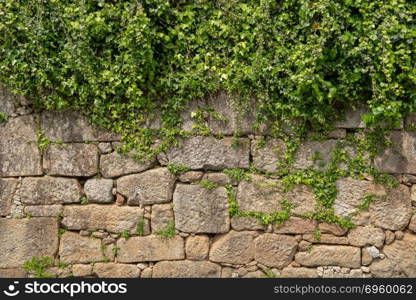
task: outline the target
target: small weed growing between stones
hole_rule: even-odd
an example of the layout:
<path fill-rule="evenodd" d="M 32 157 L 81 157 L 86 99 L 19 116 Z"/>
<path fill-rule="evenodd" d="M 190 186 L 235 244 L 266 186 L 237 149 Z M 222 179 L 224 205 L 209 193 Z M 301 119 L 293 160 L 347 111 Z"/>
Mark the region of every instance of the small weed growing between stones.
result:
<path fill-rule="evenodd" d="M 61 228 L 59 228 L 58 231 L 58 237 L 61 237 L 66 231 L 67 233 L 67 229 Z"/>
<path fill-rule="evenodd" d="M 136 234 L 140 235 L 138 236 L 143 236 L 144 234 L 144 228 L 145 222 L 145 218 L 141 216 L 141 217 L 138 218 L 136 228 Z"/>
<path fill-rule="evenodd" d="M 5 122 L 8 120 L 8 116 L 5 114 L 0 112 L 0 123 Z"/>
<path fill-rule="evenodd" d="M 48 137 L 45 136 L 43 132 L 39 129 L 36 131 L 37 139 L 37 144 L 40 151 L 45 151 L 52 142 L 51 141 Z"/>
<path fill-rule="evenodd" d="M 218 184 L 215 183 L 208 180 L 204 180 L 206 179 L 199 181 L 199 185 L 204 188 L 210 190 L 215 188 L 218 187 Z"/>
<path fill-rule="evenodd" d="M 80 199 L 80 203 L 81 205 L 85 205 L 89 204 L 89 200 L 84 196 L 83 195 Z"/>
<path fill-rule="evenodd" d="M 263 270 L 264 275 L 268 278 L 278 278 L 278 277 L 273 271 L 269 269 L 264 269 L 266 270 Z"/>
<path fill-rule="evenodd" d="M 53 258 L 49 257 L 34 257 L 30 260 L 25 262 L 23 266 L 24 270 L 28 272 L 33 272 L 36 279 L 37 278 L 49 278 L 53 277 L 49 274 L 45 273 L 46 269 L 53 266 Z"/>
<path fill-rule="evenodd" d="M 162 238 L 166 238 L 165 239 L 174 237 L 176 234 L 175 228 L 175 224 L 174 221 L 170 221 L 167 225 L 165 229 L 160 231 L 156 232 L 156 236 L 157 235 Z"/>
<path fill-rule="evenodd" d="M 321 238 L 321 232 L 319 228 L 316 228 L 314 232 L 313 233 L 313 237 L 316 242 L 320 242 Z"/>
<path fill-rule="evenodd" d="M 67 263 L 59 262 L 58 268 L 61 269 L 65 269 L 70 265 Z"/>
<path fill-rule="evenodd" d="M 126 240 L 130 238 L 131 235 L 130 234 L 129 230 L 124 230 L 122 234 L 121 232 L 121 237 L 125 238 Z"/>
<path fill-rule="evenodd" d="M 239 168 L 235 168 L 233 169 L 224 169 L 224 171 L 223 172 L 231 178 L 231 179 L 236 181 L 239 182 L 243 180 L 250 181 L 251 179 L 251 177 L 247 174 L 245 170 Z"/>
<path fill-rule="evenodd" d="M 167 166 L 167 168 L 173 175 L 178 176 L 190 170 L 191 169 L 187 166 L 174 164 L 173 163 L 169 163 Z"/>

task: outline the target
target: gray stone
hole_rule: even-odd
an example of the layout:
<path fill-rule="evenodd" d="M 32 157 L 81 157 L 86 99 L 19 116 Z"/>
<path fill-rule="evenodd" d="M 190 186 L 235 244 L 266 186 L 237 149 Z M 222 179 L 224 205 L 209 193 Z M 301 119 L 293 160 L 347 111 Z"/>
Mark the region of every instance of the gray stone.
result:
<path fill-rule="evenodd" d="M 0 236 L 0 251 L 2 254 L 2 258 L 0 261 L 0 268 L 12 268 L 21 267 L 25 262 L 33 257 L 53 257 L 57 251 L 58 247 L 58 226 L 56 220 L 53 218 L 41 218 L 19 219 L 8 219 L 0 218 L 0 232 L 3 232 Z"/>
<path fill-rule="evenodd" d="M 211 190 L 205 188 L 198 185 L 190 185 L 178 184 L 176 187 L 173 198 L 174 211 L 176 228 L 181 231 L 185 232 L 200 233 L 220 233 L 227 232 L 230 226 L 229 213 L 228 211 L 229 207 L 226 191 L 224 187 L 217 187 Z"/>
<path fill-rule="evenodd" d="M 37 146 L 36 124 L 33 116 L 24 116 L 11 119 L 8 122 L 0 123 L 0 177 L 34 176 L 42 175 L 41 154 Z"/>
<path fill-rule="evenodd" d="M 282 140 L 276 139 L 265 141 L 261 139 L 256 139 L 252 141 L 251 151 L 253 158 L 253 164 L 255 168 L 264 172 L 274 172 L 278 171 L 278 162 L 284 162 L 284 156 L 286 147 L 284 142 Z"/>
<path fill-rule="evenodd" d="M 98 164 L 99 154 L 97 146 L 92 144 L 64 144 L 60 145 L 56 144 L 51 144 L 47 149 L 44 156 L 43 166 L 48 175 L 63 176 L 88 177 L 96 175 L 98 171 Z"/>
<path fill-rule="evenodd" d="M 300 252 L 295 256 L 295 260 L 302 265 L 310 267 L 321 266 L 328 266 L 326 265 L 354 268 L 361 268 L 361 252 L 360 248 L 353 247 L 349 246 L 334 246 L 320 245 L 312 247 L 311 252 Z"/>
<path fill-rule="evenodd" d="M 339 225 L 335 223 L 321 223 L 320 222 L 319 227 L 320 232 L 325 234 L 326 233 L 331 234 L 337 236 L 341 236 L 348 232 L 348 228 L 344 228 Z"/>
<path fill-rule="evenodd" d="M 178 180 L 184 183 L 192 183 L 197 182 L 201 180 L 204 174 L 203 172 L 197 171 L 188 171 L 178 177 Z"/>
<path fill-rule="evenodd" d="M 117 243 L 118 250 L 117 257 L 118 262 L 126 263 L 168 260 L 180 260 L 185 258 L 184 247 L 184 242 L 182 238 L 178 236 L 166 239 L 156 236 L 149 236 L 145 237 L 132 237 L 128 239 L 119 239 Z"/>
<path fill-rule="evenodd" d="M 164 203 L 170 202 L 172 199 L 173 189 L 175 181 L 175 176 L 169 172 L 167 168 L 158 168 L 141 173 L 122 177 L 117 180 L 117 191 L 128 198 L 128 205 L 144 205 Z"/>
<path fill-rule="evenodd" d="M 377 258 L 381 257 L 381 254 L 377 247 L 373 246 L 372 246 L 365 248 L 365 249 L 370 256 L 374 259 L 375 258 Z"/>
<path fill-rule="evenodd" d="M 219 185 L 233 184 L 237 184 L 229 176 L 223 173 L 215 172 L 213 173 L 207 173 L 203 176 L 203 180 L 206 180 Z"/>
<path fill-rule="evenodd" d="M 340 128 L 364 128 L 366 127 L 364 122 L 361 117 L 363 114 L 368 113 L 368 108 L 365 106 L 359 106 L 354 108 L 353 108 L 346 111 L 345 115 L 343 120 L 336 121 L 334 124 L 335 127 Z"/>
<path fill-rule="evenodd" d="M 80 202 L 81 192 L 81 187 L 77 180 L 73 179 L 52 177 L 45 176 L 47 177 L 42 177 L 24 178 L 19 192 L 20 200 L 23 204 L 30 205 L 60 204 L 76 203 Z"/>
<path fill-rule="evenodd" d="M 410 222 L 408 228 L 409 226 L 409 228 L 412 232 L 416 232 L 416 215 L 413 215 L 411 218 Z"/>
<path fill-rule="evenodd" d="M 42 112 L 41 121 L 41 127 L 42 131 L 48 139 L 52 141 L 71 142 L 112 141 L 119 140 L 119 135 L 92 125 L 88 122 L 87 118 L 77 111 L 64 111 L 60 112 L 48 111 Z"/>
<path fill-rule="evenodd" d="M 269 267 L 275 267 L 280 269 L 288 266 L 293 259 L 297 248 L 297 243 L 296 239 L 290 236 L 275 234 L 265 233 L 256 238 L 255 243 L 255 260 L 259 263 L 263 264 Z"/>
<path fill-rule="evenodd" d="M 253 230 L 255 231 L 260 230 L 264 230 L 266 229 L 266 225 L 261 224 L 261 223 L 258 219 L 250 217 L 241 217 L 239 216 L 231 218 L 231 228 L 237 231 Z"/>
<path fill-rule="evenodd" d="M 195 236 L 191 236 L 187 238 L 186 243 L 185 250 L 186 254 L 186 258 L 190 260 L 203 260 L 207 258 L 208 256 L 210 243 L 209 241 L 209 237 L 205 235 L 197 235 Z"/>
<path fill-rule="evenodd" d="M 387 258 L 388 258 L 401 269 L 402 272 L 406 274 L 407 277 L 414 278 L 416 277 L 416 254 L 415 250 L 416 246 L 416 235 L 408 233 L 405 233 L 402 240 L 397 240 L 389 245 L 384 246 L 383 251 Z"/>
<path fill-rule="evenodd" d="M 79 234 L 72 232 L 65 232 L 61 237 L 60 242 L 59 253 L 60 259 L 63 263 L 67 263 L 71 264 L 76 263 L 88 263 L 102 261 L 104 260 L 104 256 L 101 247 L 101 241 L 98 239 L 87 237 L 80 236 Z"/>
<path fill-rule="evenodd" d="M 29 216 L 36 217 L 55 217 L 60 216 L 63 210 L 63 206 L 61 205 L 35 205 L 33 206 L 25 206 L 24 209 L 24 213 Z"/>
<path fill-rule="evenodd" d="M 323 141 L 307 141 L 302 144 L 298 149 L 295 155 L 295 161 L 293 164 L 293 168 L 298 169 L 302 169 L 310 167 L 314 167 L 320 169 L 326 169 L 327 165 L 331 160 L 333 151 L 336 146 L 338 142 L 335 140 L 327 140 Z"/>
<path fill-rule="evenodd" d="M 171 148 L 166 154 L 166 157 L 169 163 L 184 165 L 189 167 L 194 170 L 196 169 L 219 170 L 226 168 L 240 168 L 249 169 L 250 140 L 245 138 L 238 139 L 238 143 L 236 145 L 234 139 L 232 138 L 217 139 L 213 137 L 208 137 L 196 136 L 181 140 L 181 146 Z"/>
<path fill-rule="evenodd" d="M 366 246 L 373 245 L 379 248 L 383 246 L 385 238 L 385 235 L 382 229 L 378 228 L 370 227 L 363 227 L 359 226 L 350 230 L 348 237 L 349 242 L 351 245 L 361 247 Z"/>
<path fill-rule="evenodd" d="M 121 154 L 117 152 L 113 152 L 113 153 L 102 155 L 100 161 L 100 169 L 103 176 L 107 178 L 112 178 L 141 172 L 151 168 L 155 165 L 155 159 L 151 159 L 141 162 L 140 162 L 129 156 L 125 154 Z"/>
<path fill-rule="evenodd" d="M 67 228 L 71 230 L 105 230 L 114 233 L 121 233 L 127 230 L 132 233 L 135 233 L 138 221 L 143 217 L 144 213 L 143 209 L 138 207 L 118 206 L 117 205 L 109 206 L 98 205 L 92 204 L 93 205 L 73 206 L 64 206 L 64 216 L 61 223 Z"/>
<path fill-rule="evenodd" d="M 16 99 L 19 96 L 16 96 L 8 92 L 7 89 L 0 85 L 0 113 L 2 113 L 8 116 L 10 116 L 14 113 L 15 109 L 15 105 Z"/>
<path fill-rule="evenodd" d="M 17 180 L 13 179 L 0 179 L 0 216 L 6 216 L 10 214 L 10 213 L 13 197 L 15 193 L 17 186 Z"/>
<path fill-rule="evenodd" d="M 156 204 L 152 206 L 151 219 L 151 228 L 153 233 L 155 233 L 166 229 L 167 226 L 172 222 L 174 222 L 174 218 L 172 206 L 171 204 L 162 204 L 156 205 Z"/>
<path fill-rule="evenodd" d="M 105 154 L 109 153 L 113 151 L 112 144 L 109 142 L 102 142 L 98 144 L 99 151 L 103 154 Z"/>
<path fill-rule="evenodd" d="M 374 160 L 375 166 L 380 172 L 387 173 L 405 173 L 416 174 L 416 132 L 408 132 L 394 131 L 390 133 L 389 137 L 392 143 L 392 145 L 388 147 Z"/>
<path fill-rule="evenodd" d="M 136 278 L 140 277 L 140 270 L 134 265 L 114 263 L 96 263 L 98 264 L 94 264 L 93 271 L 93 273 L 99 277 L 100 278 Z"/>
<path fill-rule="evenodd" d="M 221 267 L 216 264 L 206 261 L 191 261 L 186 260 L 182 261 L 165 261 L 156 263 L 153 269 L 153 277 L 156 278 L 219 278 L 221 274 Z"/>
<path fill-rule="evenodd" d="M 253 260 L 254 256 L 254 245 L 253 241 L 256 235 L 255 233 L 251 232 L 242 232 L 230 231 L 229 233 L 216 237 L 211 247 L 209 255 L 209 259 L 214 262 L 236 264 L 244 264 L 248 263 Z"/>
<path fill-rule="evenodd" d="M 110 179 L 91 179 L 87 180 L 84 186 L 84 190 L 87 198 L 89 202 L 98 203 L 109 203 L 113 202 L 113 197 L 112 193 L 113 185 L 113 181 Z"/>

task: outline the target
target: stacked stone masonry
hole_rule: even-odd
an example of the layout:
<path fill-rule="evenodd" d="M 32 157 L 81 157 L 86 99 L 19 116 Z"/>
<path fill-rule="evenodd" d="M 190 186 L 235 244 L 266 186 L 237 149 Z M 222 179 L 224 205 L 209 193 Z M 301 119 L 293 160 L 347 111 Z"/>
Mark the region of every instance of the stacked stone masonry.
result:
<path fill-rule="evenodd" d="M 371 179 L 342 178 L 336 182 L 338 192 L 334 205 L 335 214 L 346 217 L 357 209 L 366 194 L 373 193 L 384 197 L 371 203 L 368 209 L 354 216 L 355 228 L 345 229 L 336 224 L 322 223 L 302 216 L 315 212 L 316 202 L 313 190 L 305 185 L 297 185 L 290 191 L 282 191 L 278 177 L 250 174 L 251 180 L 234 181 L 222 172 L 227 168 L 240 168 L 248 171 L 251 166 L 264 173 L 274 172 L 285 147 L 282 141 L 274 139 L 264 141 L 268 129 L 251 130 L 252 116 L 237 116 L 221 94 L 215 99 L 205 100 L 231 121 L 229 127 L 211 118 L 206 121 L 217 137 L 194 136 L 181 140 L 179 145 L 151 160 L 139 162 L 114 150 L 120 144 L 118 135 L 93 127 L 79 112 L 45 112 L 33 110 L 30 101 L 0 90 L 0 112 L 8 116 L 8 120 L 0 124 L 0 237 L 0 277 L 34 276 L 23 269 L 23 264 L 33 257 L 52 257 L 56 265 L 45 271 L 56 277 L 246 277 L 325 277 L 416 277 L 416 133 L 398 128 L 391 133 L 393 145 L 373 161 L 380 171 L 392 174 L 400 181 L 399 186 L 389 191 Z M 306 141 L 296 153 L 293 167 L 299 169 L 316 166 L 320 162 L 310 157 L 317 151 L 321 152 L 320 161 L 327 162 L 337 142 L 356 129 L 364 127 L 356 110 L 350 113 L 345 121 L 336 123 L 337 128 L 326 141 Z M 294 205 L 291 217 L 281 225 L 264 225 L 254 218 L 239 216 L 230 218 L 227 186 L 233 187 L 240 210 L 270 213 L 283 210 L 281 200 L 285 199 Z M 174 175 L 168 170 L 169 163 L 189 167 L 186 173 Z M 51 142 L 45 149 L 40 149 L 38 143 L 39 132 Z M 194 123 L 189 113 L 184 113 L 184 129 L 191 129 Z M 173 223 L 175 236 L 161 237 L 160 232 L 168 229 Z M 201 179 L 215 184 L 211 189 L 200 185 Z M 231 135 L 242 125 L 242 135 L 237 139 Z M 320 240 L 314 236 L 319 230 Z"/>

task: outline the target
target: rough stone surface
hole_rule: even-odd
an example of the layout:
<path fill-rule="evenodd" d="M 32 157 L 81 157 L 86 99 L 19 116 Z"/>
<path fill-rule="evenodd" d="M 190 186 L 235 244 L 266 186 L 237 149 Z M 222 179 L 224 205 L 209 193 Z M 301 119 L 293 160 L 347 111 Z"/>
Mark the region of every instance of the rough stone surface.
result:
<path fill-rule="evenodd" d="M 80 236 L 79 234 L 72 232 L 66 232 L 61 236 L 60 243 L 59 252 L 60 260 L 65 263 L 87 263 L 99 261 L 102 261 L 104 258 L 101 248 L 101 241 L 98 239 L 87 237 Z"/>
<path fill-rule="evenodd" d="M 349 246 L 334 246 L 321 245 L 312 247 L 311 252 L 301 252 L 295 255 L 295 260 L 302 265 L 310 267 L 331 265 L 329 266 L 337 266 L 353 268 L 359 268 L 361 265 L 361 253 L 360 248 L 353 247 Z"/>
<path fill-rule="evenodd" d="M 295 254 L 297 247 L 297 243 L 295 238 L 289 236 L 266 233 L 256 238 L 255 243 L 255 260 L 260 263 L 270 267 L 283 268 L 289 265 L 293 258 Z"/>
<path fill-rule="evenodd" d="M 0 278 L 26 278 L 27 276 L 26 272 L 21 268 L 9 268 L 7 269 L 0 269 Z"/>
<path fill-rule="evenodd" d="M 0 251 L 2 254 L 2 258 L 0 261 L 0 268 L 12 268 L 21 267 L 24 262 L 34 257 L 54 256 L 58 248 L 58 228 L 56 220 L 53 218 L 41 218 L 19 219 L 8 219 L 0 218 L 0 225 Z"/>
<path fill-rule="evenodd" d="M 160 262 L 156 263 L 153 269 L 153 277 L 156 278 L 219 278 L 221 274 L 221 269 L 218 265 L 211 262 L 205 261 L 190 261 L 187 260 L 183 261 L 168 261 Z"/>
<path fill-rule="evenodd" d="M 151 228 L 153 233 L 160 231 L 167 229 L 166 228 L 169 224 L 170 223 L 174 221 L 173 209 L 171 204 L 161 204 L 157 205 L 153 205 L 152 207 L 151 222 Z"/>
<path fill-rule="evenodd" d="M 380 172 L 387 173 L 405 173 L 416 174 L 416 132 L 406 131 L 408 132 L 394 131 L 389 135 L 392 145 L 388 147 L 376 158 L 374 162 L 376 167 Z"/>
<path fill-rule="evenodd" d="M 32 206 L 25 206 L 24 209 L 24 213 L 29 216 L 34 217 L 55 217 L 60 216 L 60 215 L 63 210 L 63 206 L 61 205 L 36 205 Z"/>
<path fill-rule="evenodd" d="M 134 265 L 127 264 L 111 263 L 95 263 L 93 269 L 93 273 L 97 275 L 100 278 L 136 278 L 140 277 L 140 270 Z"/>
<path fill-rule="evenodd" d="M 41 120 L 41 127 L 42 131 L 48 139 L 52 141 L 71 142 L 76 142 L 109 141 L 114 141 L 120 138 L 114 133 L 102 129 L 95 126 L 90 125 L 86 117 L 75 111 L 71 111 L 57 112 L 47 111 L 42 113 Z"/>
<path fill-rule="evenodd" d="M 0 177 L 34 176 L 42 174 L 41 157 L 41 153 L 37 146 L 36 124 L 35 126 L 34 116 L 24 116 L 11 119 L 7 122 L 0 124 Z"/>
<path fill-rule="evenodd" d="M 180 181 L 184 183 L 192 183 L 197 182 L 201 180 L 204 174 L 203 172 L 197 171 L 189 171 L 180 175 L 178 179 Z"/>
<path fill-rule="evenodd" d="M 128 205 L 146 205 L 170 202 L 172 199 L 173 189 L 175 181 L 175 176 L 170 173 L 167 168 L 158 168 L 141 173 L 122 177 L 117 180 L 117 186 L 118 192 L 122 194 L 128 198 Z"/>
<path fill-rule="evenodd" d="M 331 234 L 322 234 L 321 232 L 321 234 L 318 241 L 314 234 L 307 234 L 303 235 L 303 239 L 312 243 L 330 244 L 341 245 L 348 245 L 349 243 L 348 239 L 347 237 L 343 237 L 335 236 Z"/>
<path fill-rule="evenodd" d="M 88 200 L 93 203 L 109 203 L 113 202 L 113 197 L 112 193 L 113 185 L 113 181 L 110 179 L 90 179 L 85 182 L 84 189 L 85 193 Z"/>
<path fill-rule="evenodd" d="M 261 230 L 265 230 L 266 226 L 262 224 L 261 223 L 260 221 L 255 218 L 239 216 L 231 218 L 231 228 L 237 231 L 254 230 L 254 231 Z"/>
<path fill-rule="evenodd" d="M 337 224 L 333 223 L 321 223 L 320 222 L 319 227 L 320 232 L 326 234 L 324 233 L 332 234 L 336 236 L 341 236 L 345 234 L 348 230 L 347 228 L 344 228 Z"/>
<path fill-rule="evenodd" d="M 89 264 L 76 264 L 72 266 L 72 272 L 73 276 L 78 277 L 82 277 L 91 276 L 92 274 L 92 270 L 93 266 Z"/>
<path fill-rule="evenodd" d="M 286 234 L 300 234 L 313 233 L 316 229 L 317 225 L 316 221 L 309 219 L 302 218 L 296 217 L 291 217 L 282 224 L 280 225 L 275 225 L 274 227 L 274 231 L 275 233 Z"/>
<path fill-rule="evenodd" d="M 61 223 L 67 228 L 71 230 L 107 230 L 108 232 L 121 233 L 127 230 L 134 233 L 139 219 L 144 215 L 143 209 L 138 207 L 118 206 L 104 206 L 92 204 L 91 205 L 75 206 L 65 206 L 64 211 L 64 216 Z"/>
<path fill-rule="evenodd" d="M 219 187 L 209 190 L 198 185 L 189 185 L 177 184 L 173 198 L 176 229 L 186 232 L 199 233 L 220 233 L 229 231 L 230 223 L 228 209 L 229 206 L 225 188 L 223 187 Z"/>
<path fill-rule="evenodd" d="M 369 227 L 363 227 L 359 226 L 350 230 L 348 237 L 349 242 L 351 245 L 360 247 L 373 245 L 379 248 L 384 244 L 385 236 L 383 230 L 379 228 Z"/>
<path fill-rule="evenodd" d="M 195 236 L 191 236 L 187 238 L 186 243 L 185 250 L 186 254 L 186 258 L 190 260 L 203 260 L 207 258 L 208 256 L 210 243 L 209 242 L 209 237 L 205 235 L 197 235 Z"/>
<path fill-rule="evenodd" d="M 106 178 L 112 178 L 141 172 L 147 170 L 155 165 L 155 159 L 145 160 L 147 161 L 140 162 L 126 155 L 121 154 L 117 152 L 112 152 L 112 153 L 101 156 L 100 161 L 100 168 L 102 175 Z"/>
<path fill-rule="evenodd" d="M 227 175 L 223 173 L 215 172 L 213 173 L 207 173 L 203 176 L 203 180 L 206 180 L 214 183 L 219 185 L 234 184 L 236 183 Z"/>
<path fill-rule="evenodd" d="M 311 268 L 295 267 L 297 268 L 291 267 L 285 267 L 281 272 L 281 277 L 284 278 L 315 278 L 319 277 L 316 269 Z"/>
<path fill-rule="evenodd" d="M 334 210 L 336 214 L 342 216 L 346 217 L 355 211 L 360 204 L 364 201 L 364 196 L 373 192 L 372 185 L 370 181 L 361 180 L 350 178 L 343 178 L 336 181 L 337 192 L 337 196 L 334 203 Z"/>
<path fill-rule="evenodd" d="M 28 205 L 62 204 L 76 203 L 80 201 L 81 193 L 81 187 L 77 180 L 73 179 L 53 177 L 45 176 L 47 177 L 32 177 L 24 178 L 19 193 L 21 203 Z"/>
<path fill-rule="evenodd" d="M 60 145 L 56 144 L 50 144 L 44 154 L 43 166 L 48 175 L 63 176 L 86 177 L 97 175 L 99 154 L 97 146 L 92 144 L 64 144 Z"/>
<path fill-rule="evenodd" d="M 222 235 L 215 239 L 211 247 L 209 255 L 209 259 L 215 262 L 237 264 L 244 264 L 250 262 L 254 257 L 254 245 L 253 241 L 256 233 L 250 232 L 242 232 L 230 231 L 229 233 Z"/>
<path fill-rule="evenodd" d="M 378 260 L 374 261 L 369 267 L 372 275 L 377 278 L 393 278 L 402 277 L 400 267 L 394 262 L 388 258 L 384 258 L 386 259 Z"/>
<path fill-rule="evenodd" d="M 255 168 L 260 170 L 264 172 L 276 172 L 278 169 L 278 163 L 283 161 L 284 157 L 283 156 L 285 149 L 285 144 L 282 140 L 276 139 L 265 141 L 262 139 L 253 140 L 251 147 L 251 151 L 253 158 L 253 164 Z"/>
<path fill-rule="evenodd" d="M 13 179 L 0 179 L 0 216 L 6 216 L 10 214 L 10 213 L 13 197 L 17 187 L 17 180 Z"/>
<path fill-rule="evenodd" d="M 393 264 L 396 264 L 403 273 L 412 278 L 416 277 L 416 254 L 415 250 L 416 246 L 416 235 L 408 233 L 405 233 L 402 240 L 397 240 L 390 245 L 386 245 L 383 249 L 384 254 L 391 260 Z"/>
<path fill-rule="evenodd" d="M 334 126 L 338 128 L 364 128 L 366 127 L 364 122 L 361 118 L 362 114 L 368 113 L 368 108 L 364 106 L 359 106 L 352 110 L 348 110 L 344 116 L 344 119 L 334 122 Z"/>
<path fill-rule="evenodd" d="M 297 151 L 295 155 L 295 161 L 293 165 L 294 169 L 301 169 L 309 167 L 314 167 L 320 169 L 325 169 L 328 163 L 330 162 L 333 151 L 337 143 L 337 140 L 327 140 L 323 141 L 307 141 L 302 144 Z M 319 157 L 318 159 L 314 159 L 314 157 Z"/>
<path fill-rule="evenodd" d="M 232 138 L 216 139 L 212 137 L 192 137 L 181 141 L 181 146 L 170 149 L 166 154 L 168 162 L 181 165 L 185 165 L 194 170 L 199 169 L 218 170 L 226 168 L 242 168 L 247 169 L 249 166 L 249 161 L 250 141 L 247 139 L 241 138 L 236 146 L 233 146 L 235 142 Z"/>
<path fill-rule="evenodd" d="M 2 113 L 8 116 L 10 116 L 14 113 L 15 109 L 15 104 L 17 96 L 13 95 L 6 90 L 5 88 L 0 85 L 0 113 Z"/>
<path fill-rule="evenodd" d="M 185 258 L 184 247 L 184 242 L 182 238 L 178 236 L 166 239 L 151 235 L 153 236 L 139 237 L 132 237 L 128 239 L 119 239 L 117 243 L 118 251 L 117 256 L 118 262 L 126 263 L 139 262 L 169 260 L 180 260 Z"/>
<path fill-rule="evenodd" d="M 413 215 L 410 221 L 409 226 L 408 226 L 411 231 L 416 232 L 416 215 Z"/>

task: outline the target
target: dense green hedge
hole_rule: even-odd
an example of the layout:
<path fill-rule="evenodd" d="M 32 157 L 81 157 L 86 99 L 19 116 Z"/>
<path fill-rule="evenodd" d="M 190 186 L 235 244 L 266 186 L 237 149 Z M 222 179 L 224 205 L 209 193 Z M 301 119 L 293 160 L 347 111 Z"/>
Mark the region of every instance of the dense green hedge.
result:
<path fill-rule="evenodd" d="M 123 133 L 130 142 L 138 138 L 149 145 L 155 136 L 173 137 L 179 132 L 174 129 L 180 122 L 178 114 L 189 101 L 220 89 L 231 91 L 240 102 L 256 99 L 258 120 L 300 119 L 310 126 L 327 125 L 344 108 L 361 103 L 367 103 L 371 110 L 365 119 L 368 123 L 397 119 L 416 108 L 416 1 L 412 0 L 274 0 L 199 0 L 195 1 L 137 0 L 120 1 L 100 0 L 0 0 L 0 81 L 18 92 L 34 98 L 39 105 L 52 109 L 77 108 L 88 114 L 93 121 Z M 158 106 L 162 105 L 165 128 L 160 134 L 136 128 L 137 124 Z"/>

